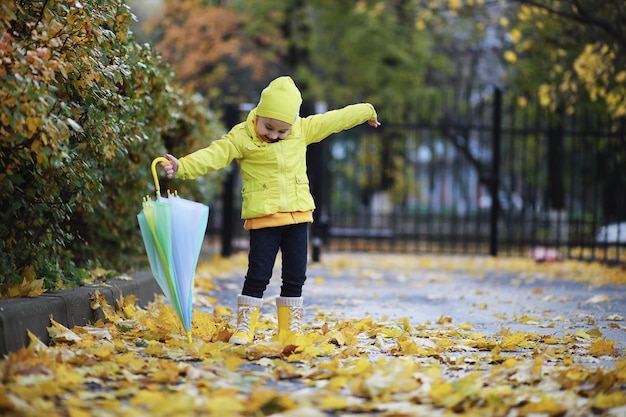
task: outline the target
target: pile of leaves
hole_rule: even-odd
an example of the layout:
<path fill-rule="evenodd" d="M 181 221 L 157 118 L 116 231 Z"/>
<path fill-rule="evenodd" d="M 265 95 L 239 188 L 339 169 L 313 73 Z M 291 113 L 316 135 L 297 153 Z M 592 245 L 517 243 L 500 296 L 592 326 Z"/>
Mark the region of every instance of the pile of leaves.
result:
<path fill-rule="evenodd" d="M 390 416 L 428 415 L 517 416 L 617 416 L 626 413 L 626 357 L 620 344 L 604 337 L 601 330 L 591 325 L 574 333 L 544 335 L 504 328 L 493 334 L 486 334 L 469 323 L 455 323 L 443 314 L 437 322 L 413 323 L 406 318 L 377 321 L 370 317 L 348 318 L 319 310 L 306 324 L 306 333 L 279 338 L 275 335 L 276 321 L 274 314 L 262 314 L 256 342 L 245 347 L 227 343 L 232 331 L 233 311 L 213 297 L 222 288 L 246 266 L 244 256 L 203 263 L 198 269 L 192 343 L 188 343 L 174 312 L 164 298 L 159 298 L 142 310 L 131 295 L 119 299 L 115 306 L 109 305 L 100 293 L 93 293 L 91 308 L 102 311 L 104 319 L 91 325 L 68 329 L 52 319 L 49 332 L 54 344 L 48 347 L 32 335 L 30 346 L 12 354 L 0 363 L 0 411 L 3 415 L 94 416 L 178 416 L 182 415 L 283 416 L 319 416 L 352 414 Z M 334 259 L 330 268 L 352 268 L 358 260 L 368 259 L 370 273 L 403 265 L 408 257 L 371 257 L 357 259 Z M 534 264 L 516 261 L 486 259 L 472 263 L 462 259 L 466 268 L 496 269 L 529 273 Z M 573 268 L 566 274 L 562 264 L 550 269 L 543 265 L 534 273 L 553 274 L 559 269 L 565 278 L 598 277 L 596 266 Z M 422 266 L 459 268 L 443 258 L 420 258 Z M 611 327 L 625 331 L 621 314 L 614 314 Z"/>

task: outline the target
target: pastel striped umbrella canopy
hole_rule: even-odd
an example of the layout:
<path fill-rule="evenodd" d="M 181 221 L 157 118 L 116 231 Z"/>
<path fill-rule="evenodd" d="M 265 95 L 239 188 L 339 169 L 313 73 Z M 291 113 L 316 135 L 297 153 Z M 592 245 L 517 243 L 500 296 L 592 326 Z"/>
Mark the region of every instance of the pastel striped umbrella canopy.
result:
<path fill-rule="evenodd" d="M 148 257 L 152 273 L 163 292 L 172 305 L 181 322 L 190 343 L 192 332 L 192 318 L 193 292 L 195 273 L 208 221 L 209 206 L 169 194 L 167 198 L 161 197 L 156 168 L 156 163 L 168 160 L 159 156 L 152 163 L 152 172 L 156 188 L 156 200 L 146 197 L 143 202 L 143 209 L 137 216 L 144 244 Z"/>

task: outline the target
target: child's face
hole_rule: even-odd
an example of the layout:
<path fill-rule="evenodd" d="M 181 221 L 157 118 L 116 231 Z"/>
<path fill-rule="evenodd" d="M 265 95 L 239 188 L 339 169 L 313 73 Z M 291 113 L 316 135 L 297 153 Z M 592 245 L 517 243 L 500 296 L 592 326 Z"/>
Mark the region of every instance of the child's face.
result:
<path fill-rule="evenodd" d="M 255 127 L 256 133 L 260 140 L 268 143 L 272 143 L 285 138 L 289 133 L 291 128 L 291 124 L 274 119 L 257 116 L 255 122 Z"/>

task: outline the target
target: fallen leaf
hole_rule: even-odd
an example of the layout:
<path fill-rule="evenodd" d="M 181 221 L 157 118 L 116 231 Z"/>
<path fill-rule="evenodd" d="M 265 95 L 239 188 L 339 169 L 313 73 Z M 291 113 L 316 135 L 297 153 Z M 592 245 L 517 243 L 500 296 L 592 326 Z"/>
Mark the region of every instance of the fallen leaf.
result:
<path fill-rule="evenodd" d="M 601 410 L 606 410 L 617 407 L 621 406 L 626 405 L 626 394 L 622 391 L 617 391 L 607 394 L 601 393 L 594 399 L 593 404 L 594 407 Z"/>
<path fill-rule="evenodd" d="M 51 415 L 51 411 L 72 417 L 81 417 L 94 414 L 112 416 L 148 415 L 155 417 L 198 415 L 320 417 L 326 415 L 483 415 L 560 417 L 575 409 L 578 415 L 620 416 L 625 408 L 622 386 L 626 378 L 626 361 L 619 343 L 606 338 L 607 328 L 620 330 L 623 311 L 616 309 L 609 314 L 583 309 L 552 318 L 551 302 L 572 302 L 574 298 L 545 296 L 546 311 L 537 313 L 514 301 L 509 311 L 495 314 L 505 327 L 496 332 L 481 323 L 456 322 L 443 310 L 434 319 L 394 318 L 383 316 L 380 321 L 364 310 L 369 300 L 344 300 L 347 308 L 358 307 L 361 315 L 347 319 L 338 312 L 312 307 L 302 335 L 283 333 L 277 338 L 275 310 L 262 312 L 255 342 L 242 347 L 227 342 L 233 331 L 233 310 L 219 304 L 218 290 L 238 288 L 248 265 L 245 254 L 236 254 L 229 259 L 215 258 L 197 267 L 192 343 L 188 342 L 173 308 L 162 295 L 142 309 L 134 297 L 121 297 L 110 305 L 98 292 L 92 296 L 93 306 L 103 318 L 87 325 L 69 329 L 52 320 L 49 330 L 59 340 L 48 347 L 31 334 L 29 346 L 0 360 L 0 414 Z M 443 282 L 462 285 L 464 280 L 489 279 L 489 273 L 509 274 L 520 290 L 542 293 L 525 285 L 545 278 L 606 280 L 594 268 L 590 274 L 587 264 L 538 264 L 524 259 L 422 256 L 326 255 L 324 285 L 333 275 L 350 276 L 356 289 L 400 283 L 410 291 Z M 488 284 L 473 292 L 482 297 L 498 296 Z M 535 325 L 542 334 L 517 330 L 526 325 Z M 431 300 L 445 301 L 443 294 Z M 605 315 L 609 323 L 599 321 Z"/>
<path fill-rule="evenodd" d="M 595 357 L 603 356 L 607 355 L 610 356 L 614 356 L 617 354 L 617 350 L 615 348 L 616 342 L 608 340 L 602 338 L 598 338 L 591 343 L 589 350 L 589 354 Z"/>
<path fill-rule="evenodd" d="M 75 343 L 81 341 L 81 338 L 75 333 L 66 327 L 50 318 L 52 326 L 47 328 L 49 336 L 54 343 Z"/>
<path fill-rule="evenodd" d="M 584 302 L 585 304 L 594 303 L 601 303 L 608 302 L 610 301 L 610 297 L 606 295 L 602 294 L 598 294 L 591 297 Z"/>

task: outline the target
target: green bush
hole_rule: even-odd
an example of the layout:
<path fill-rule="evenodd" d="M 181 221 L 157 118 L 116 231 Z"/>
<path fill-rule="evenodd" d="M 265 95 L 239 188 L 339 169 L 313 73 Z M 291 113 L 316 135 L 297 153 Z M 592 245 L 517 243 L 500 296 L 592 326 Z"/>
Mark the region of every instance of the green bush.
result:
<path fill-rule="evenodd" d="M 84 274 L 80 268 L 98 265 L 120 269 L 128 268 L 143 252 L 136 218 L 143 196 L 154 192 L 150 170 L 150 160 L 164 152 L 166 139 L 171 150 L 203 146 L 206 138 L 214 136 L 218 127 L 201 99 L 185 92 L 174 83 L 171 70 L 150 46 L 137 44 L 129 27 L 133 16 L 122 0 L 96 0 L 85 2 L 68 0 L 2 2 L 0 12 L 0 140 L 0 272 L 0 284 L 12 284 L 34 273 L 49 288 L 80 281 Z M 190 183 L 186 192 L 198 199 L 212 184 Z"/>

